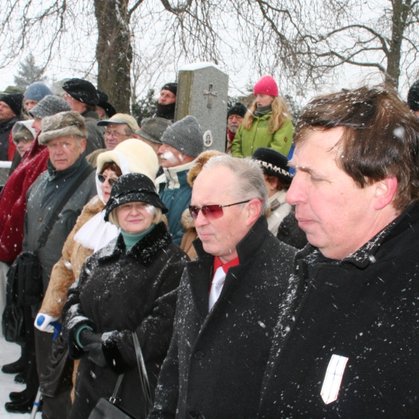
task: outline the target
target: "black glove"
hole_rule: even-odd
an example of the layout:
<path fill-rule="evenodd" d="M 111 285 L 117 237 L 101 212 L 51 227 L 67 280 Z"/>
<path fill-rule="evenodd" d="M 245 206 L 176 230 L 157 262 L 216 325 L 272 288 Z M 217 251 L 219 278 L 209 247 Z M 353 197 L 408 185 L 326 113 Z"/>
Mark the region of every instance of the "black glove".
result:
<path fill-rule="evenodd" d="M 82 348 L 88 355 L 88 359 L 100 367 L 106 367 L 106 360 L 104 354 L 102 350 L 102 339 L 100 334 L 95 333 L 90 329 L 86 328 L 80 332 L 79 338 Z"/>
<path fill-rule="evenodd" d="M 135 354 L 132 363 L 126 358 L 125 353 L 127 349 L 134 351 L 132 341 L 131 332 L 127 331 L 112 331 L 103 335 L 103 343 L 102 347 L 105 358 L 109 367 L 118 374 L 122 374 L 129 370 L 134 366 L 136 361 Z"/>

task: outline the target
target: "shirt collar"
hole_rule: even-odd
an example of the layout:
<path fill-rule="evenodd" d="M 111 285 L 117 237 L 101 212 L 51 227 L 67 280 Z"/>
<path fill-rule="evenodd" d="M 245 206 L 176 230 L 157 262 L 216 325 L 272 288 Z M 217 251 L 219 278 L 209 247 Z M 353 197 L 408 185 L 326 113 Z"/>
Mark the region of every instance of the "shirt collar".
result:
<path fill-rule="evenodd" d="M 230 261 L 224 264 L 218 256 L 215 256 L 214 259 L 214 272 L 220 267 L 222 267 L 224 272 L 227 274 L 228 270 L 232 267 L 239 265 L 240 261 L 239 262 L 239 257 L 237 257 Z"/>

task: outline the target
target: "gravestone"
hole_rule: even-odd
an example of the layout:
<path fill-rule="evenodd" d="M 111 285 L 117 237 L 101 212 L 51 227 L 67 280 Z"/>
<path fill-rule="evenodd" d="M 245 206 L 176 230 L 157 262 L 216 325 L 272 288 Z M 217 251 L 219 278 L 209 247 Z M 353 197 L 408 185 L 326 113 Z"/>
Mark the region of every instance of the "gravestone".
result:
<path fill-rule="evenodd" d="M 226 130 L 227 98 L 228 92 L 228 75 L 221 71 L 218 67 L 211 63 L 197 63 L 185 66 L 180 69 L 178 75 L 178 85 L 176 103 L 175 120 L 181 119 L 187 115 L 192 115 L 197 118 L 204 132 L 204 142 L 206 149 L 214 149 L 225 152 Z"/>

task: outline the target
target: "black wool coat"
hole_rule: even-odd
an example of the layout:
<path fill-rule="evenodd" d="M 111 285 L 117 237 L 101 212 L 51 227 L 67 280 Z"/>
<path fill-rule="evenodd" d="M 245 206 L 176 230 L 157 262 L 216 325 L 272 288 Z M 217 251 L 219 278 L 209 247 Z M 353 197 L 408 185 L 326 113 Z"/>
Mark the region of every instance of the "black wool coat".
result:
<path fill-rule="evenodd" d="M 264 381 L 259 417 L 271 419 L 276 418 L 377 418 L 384 419 L 419 418 L 419 204 L 413 204 L 408 210 L 360 249 L 342 261 L 334 261 L 323 258 L 319 251 L 309 246 L 296 256 L 297 270 L 288 292 L 290 297 L 282 306 L 273 348 Z M 341 382 L 332 387 L 337 393 L 337 399 L 320 396 L 326 372 L 333 355 L 346 360 Z M 329 389 L 329 397 L 335 392 Z"/>
<path fill-rule="evenodd" d="M 287 286 L 295 250 L 289 246 L 280 242 L 268 231 L 266 219 L 262 216 L 237 246 L 240 265 L 229 269 L 221 295 L 209 314 L 208 301 L 210 285 L 213 274 L 213 257 L 203 251 L 200 241 L 196 242 L 199 259 L 187 264 L 178 293 L 177 311 L 173 337 L 167 357 L 162 368 L 156 393 L 156 401 L 150 418 L 199 418 L 212 419 L 255 418 L 262 378 L 268 357 L 274 327 L 278 313 L 277 308 Z"/>
<path fill-rule="evenodd" d="M 176 291 L 187 257 L 172 241 L 164 223 L 160 223 L 126 254 L 123 239 L 121 235 L 107 246 L 91 256 L 87 261 L 83 269 L 78 282 L 70 289 L 68 301 L 65 307 L 65 328 L 70 337 L 70 353 L 74 359 L 81 357 L 76 384 L 76 397 L 70 417 L 80 419 L 86 418 L 100 397 L 108 397 L 112 394 L 119 372 L 125 373 L 119 393 L 118 404 L 136 418 L 144 417 L 144 406 L 131 331 L 136 331 L 142 349 L 151 385 L 154 391 L 161 364 L 166 354 L 171 338 L 176 299 Z M 83 323 L 91 325 L 96 333 L 114 332 L 112 340 L 115 365 L 100 367 L 89 360 L 85 352 L 71 339 L 74 330 Z"/>

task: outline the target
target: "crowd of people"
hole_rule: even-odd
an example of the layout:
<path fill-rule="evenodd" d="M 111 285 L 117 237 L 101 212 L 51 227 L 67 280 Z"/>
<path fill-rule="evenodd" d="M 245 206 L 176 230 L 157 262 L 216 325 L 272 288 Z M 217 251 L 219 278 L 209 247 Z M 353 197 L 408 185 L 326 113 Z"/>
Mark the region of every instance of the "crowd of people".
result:
<path fill-rule="evenodd" d="M 85 79 L 67 79 L 55 94 L 42 82 L 32 83 L 23 94 L 0 94 L 0 159 L 13 162 L 0 194 L 0 293 L 4 301 L 3 328 L 8 328 L 7 308 L 18 304 L 21 314 L 20 335 L 14 339 L 22 352 L 18 360 L 2 366 L 2 373 L 15 374 L 15 380 L 26 385 L 24 391 L 11 393 L 5 407 L 9 413 L 27 413 L 40 409 L 43 419 L 89 418 L 105 399 L 134 418 L 354 418 L 414 418 L 419 416 L 419 365 L 416 349 L 419 345 L 419 257 L 419 80 L 410 87 L 406 103 L 390 87 L 380 86 L 344 90 L 312 99 L 294 122 L 273 76 L 264 76 L 255 83 L 251 104 L 235 103 L 226 112 L 225 150 L 210 150 L 205 147 L 198 114 L 176 120 L 177 83 L 165 83 L 158 96 L 156 114 L 141 121 L 114 108 L 106 95 Z"/>

